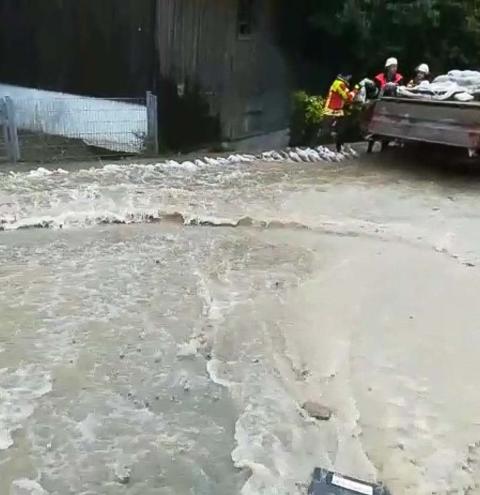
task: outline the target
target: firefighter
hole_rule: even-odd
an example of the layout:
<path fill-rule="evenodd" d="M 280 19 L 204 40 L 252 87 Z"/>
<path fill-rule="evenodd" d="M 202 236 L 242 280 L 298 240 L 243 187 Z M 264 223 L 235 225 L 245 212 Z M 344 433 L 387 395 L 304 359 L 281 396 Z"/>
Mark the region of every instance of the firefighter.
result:
<path fill-rule="evenodd" d="M 428 64 L 424 63 L 421 63 L 415 70 L 416 74 L 414 78 L 408 83 L 407 88 L 412 88 L 417 86 L 423 81 L 429 81 L 430 71 Z"/>
<path fill-rule="evenodd" d="M 400 85 L 402 85 L 404 80 L 403 76 L 398 72 L 398 61 L 395 57 L 391 57 L 386 60 L 384 72 L 378 74 L 374 79 L 376 83 L 381 95 L 390 96 L 394 96 L 396 92 L 396 88 Z"/>
<path fill-rule="evenodd" d="M 323 112 L 324 118 L 324 129 L 327 130 L 334 139 L 337 151 L 341 153 L 345 127 L 345 105 L 352 103 L 357 93 L 357 89 L 350 90 L 351 75 L 347 75 L 339 74 L 331 86 L 326 100 Z"/>
<path fill-rule="evenodd" d="M 379 91 L 379 96 L 395 96 L 397 92 L 397 87 L 404 83 L 403 75 L 398 72 L 398 61 L 396 57 L 391 57 L 386 60 L 385 66 L 385 70 L 374 78 L 375 83 Z M 371 153 L 375 142 L 373 138 L 369 137 L 368 140 L 368 147 L 367 152 Z M 389 140 L 382 140 L 381 146 L 383 151 L 389 146 Z"/>

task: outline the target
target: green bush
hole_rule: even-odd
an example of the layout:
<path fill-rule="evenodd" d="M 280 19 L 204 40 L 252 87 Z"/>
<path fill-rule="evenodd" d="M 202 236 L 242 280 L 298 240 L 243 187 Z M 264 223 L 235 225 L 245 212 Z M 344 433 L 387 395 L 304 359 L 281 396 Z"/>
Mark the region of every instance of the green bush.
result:
<path fill-rule="evenodd" d="M 309 95 L 304 91 L 298 91 L 293 94 L 293 104 L 290 133 L 290 139 L 291 145 L 297 146 L 314 144 L 318 138 L 323 119 L 323 115 L 324 99 L 319 96 Z"/>
<path fill-rule="evenodd" d="M 322 129 L 324 118 L 323 111 L 325 99 L 319 96 L 309 95 L 304 91 L 298 91 L 293 94 L 293 107 L 290 131 L 290 144 L 293 146 L 315 146 L 321 144 L 327 144 L 332 142 L 331 136 L 328 130 L 323 131 Z M 363 105 L 356 104 L 346 106 L 345 110 L 344 135 L 346 141 L 357 141 L 362 139 L 361 124 L 363 112 Z"/>

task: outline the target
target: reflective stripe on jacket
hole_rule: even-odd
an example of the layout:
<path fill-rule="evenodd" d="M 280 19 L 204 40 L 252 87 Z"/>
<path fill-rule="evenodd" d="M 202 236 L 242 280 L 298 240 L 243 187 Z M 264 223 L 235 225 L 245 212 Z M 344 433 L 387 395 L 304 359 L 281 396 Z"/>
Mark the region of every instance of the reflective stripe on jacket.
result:
<path fill-rule="evenodd" d="M 351 102 L 355 96 L 355 92 L 350 92 L 348 83 L 339 76 L 333 83 L 330 88 L 324 108 L 324 115 L 337 116 L 344 116 L 344 107 L 347 102 Z"/>

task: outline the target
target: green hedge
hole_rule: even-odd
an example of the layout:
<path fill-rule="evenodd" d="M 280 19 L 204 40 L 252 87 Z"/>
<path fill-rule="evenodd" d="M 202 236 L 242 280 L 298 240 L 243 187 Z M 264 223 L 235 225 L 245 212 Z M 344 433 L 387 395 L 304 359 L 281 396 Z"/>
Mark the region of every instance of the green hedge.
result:
<path fill-rule="evenodd" d="M 314 145 L 319 138 L 323 117 L 324 97 L 308 95 L 305 91 L 298 91 L 293 94 L 292 111 L 290 131 L 290 143 L 295 146 L 310 145 Z"/>
<path fill-rule="evenodd" d="M 290 144 L 293 146 L 313 146 L 331 143 L 331 137 L 327 130 L 322 131 L 323 119 L 323 111 L 325 99 L 321 96 L 309 95 L 304 91 L 298 91 L 293 94 L 292 112 L 290 130 Z M 346 118 L 348 120 L 345 137 L 347 141 L 359 141 L 362 137 L 361 129 L 362 109 L 362 105 L 355 105 L 346 107 Z"/>

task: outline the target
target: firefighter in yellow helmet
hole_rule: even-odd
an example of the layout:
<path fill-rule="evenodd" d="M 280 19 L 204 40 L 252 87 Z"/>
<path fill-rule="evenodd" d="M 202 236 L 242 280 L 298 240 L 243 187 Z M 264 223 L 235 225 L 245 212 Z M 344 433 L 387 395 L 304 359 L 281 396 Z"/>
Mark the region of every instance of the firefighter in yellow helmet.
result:
<path fill-rule="evenodd" d="M 350 89 L 351 75 L 345 75 L 339 74 L 331 86 L 327 97 L 323 111 L 324 119 L 324 128 L 328 129 L 335 141 L 337 151 L 341 152 L 343 143 L 343 134 L 345 126 L 344 120 L 345 118 L 345 106 L 353 102 L 358 91 L 358 88 Z"/>

